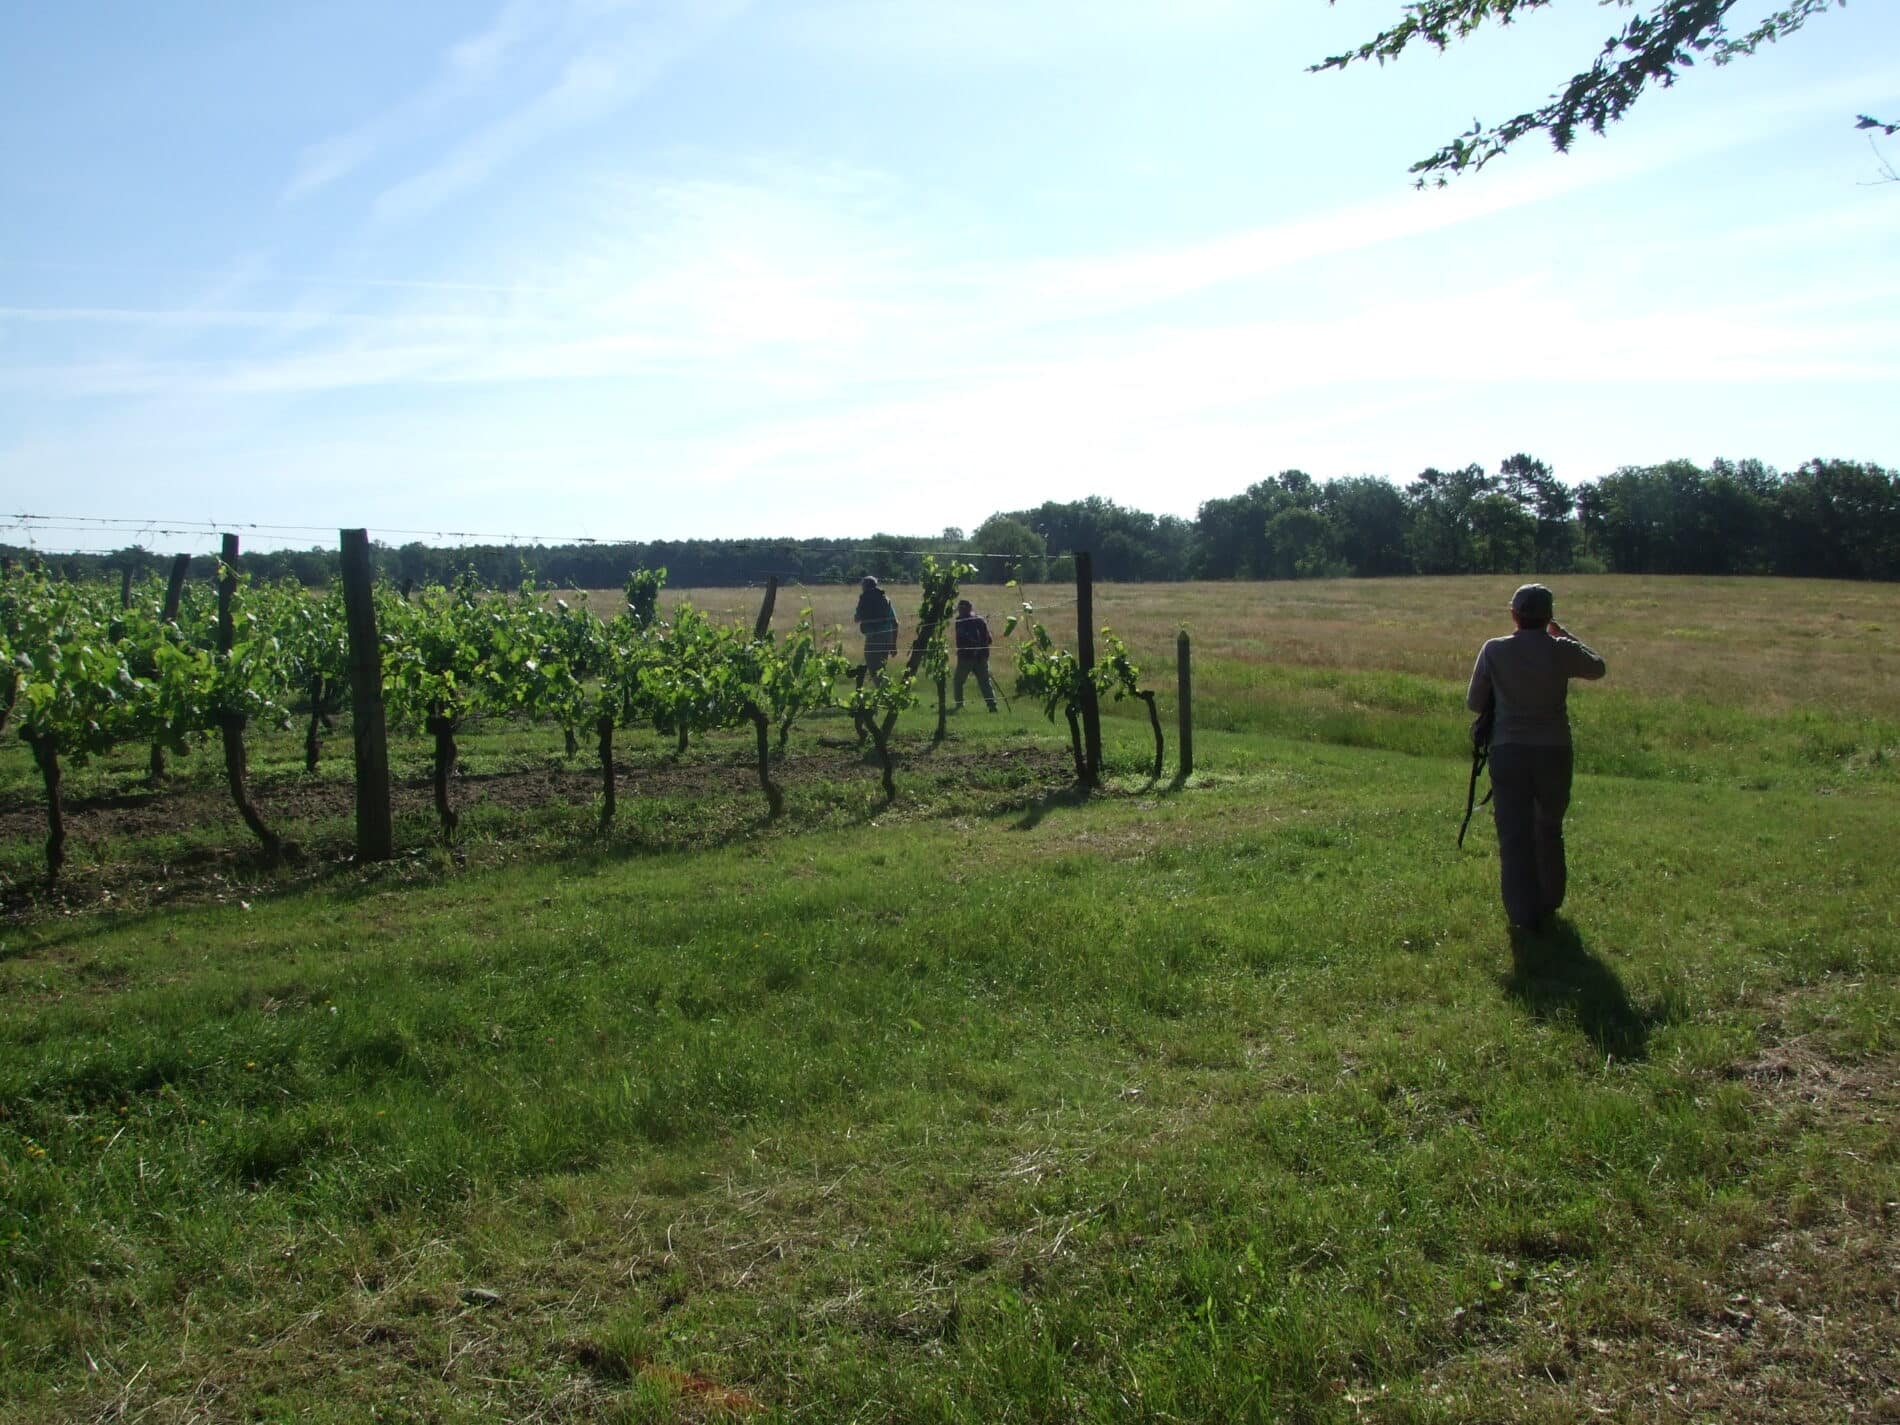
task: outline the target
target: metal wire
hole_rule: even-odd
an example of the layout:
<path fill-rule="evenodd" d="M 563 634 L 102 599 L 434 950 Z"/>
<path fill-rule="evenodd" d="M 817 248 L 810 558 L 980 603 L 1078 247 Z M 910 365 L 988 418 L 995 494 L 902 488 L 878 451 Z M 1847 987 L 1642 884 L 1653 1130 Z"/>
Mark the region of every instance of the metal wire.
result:
<path fill-rule="evenodd" d="M 112 531 L 184 538 L 207 538 L 229 532 L 281 539 L 294 535 L 333 536 L 337 527 L 231 521 L 20 513 L 0 522 L 0 531 L 16 530 L 30 537 L 40 533 L 103 534 Z M 443 529 L 379 528 L 373 534 L 513 545 L 633 545 L 693 542 L 680 540 L 653 541 L 642 538 L 481 532 Z M 1018 551 L 1006 552 L 933 549 L 900 549 L 841 541 L 833 542 L 763 537 L 752 539 L 727 539 L 719 542 L 782 545 L 801 553 L 828 553 L 869 556 L 910 557 L 933 556 L 1018 560 L 1062 555 L 1025 555 Z M 75 552 L 113 552 L 105 548 Z"/>

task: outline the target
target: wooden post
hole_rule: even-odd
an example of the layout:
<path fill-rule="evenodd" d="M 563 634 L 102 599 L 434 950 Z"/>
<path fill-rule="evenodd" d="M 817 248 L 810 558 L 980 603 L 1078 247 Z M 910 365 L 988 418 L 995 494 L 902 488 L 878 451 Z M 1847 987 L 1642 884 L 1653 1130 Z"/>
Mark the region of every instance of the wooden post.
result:
<path fill-rule="evenodd" d="M 755 641 L 763 640 L 769 632 L 778 588 L 778 579 L 776 575 L 771 575 L 768 580 L 762 603 L 755 625 L 754 637 Z"/>
<path fill-rule="evenodd" d="M 192 557 L 185 552 L 175 556 L 169 573 L 167 589 L 161 619 L 168 624 L 178 618 L 182 603 L 183 591 L 189 572 Z"/>
<path fill-rule="evenodd" d="M 132 575 L 132 568 L 129 563 L 121 568 L 120 610 L 123 613 L 129 609 Z M 115 644 L 123 640 L 125 632 L 125 619 L 111 621 L 108 631 L 108 639 Z"/>
<path fill-rule="evenodd" d="M 1191 651 L 1189 634 L 1184 628 L 1177 638 L 1177 680 L 1179 767 L 1176 782 L 1183 785 L 1193 771 L 1193 741 Z"/>
<path fill-rule="evenodd" d="M 1092 675 L 1095 659 L 1092 572 L 1092 555 L 1085 550 L 1075 553 L 1078 631 L 1077 654 L 1081 675 L 1080 702 L 1086 770 L 1082 781 L 1089 786 L 1100 785 L 1102 757 L 1099 703 Z"/>
<path fill-rule="evenodd" d="M 228 655 L 234 643 L 234 629 L 232 605 L 236 584 L 240 542 L 237 534 L 227 533 L 222 535 L 218 584 L 218 619 L 217 648 L 220 655 Z"/>
<path fill-rule="evenodd" d="M 367 530 L 341 530 L 341 568 L 348 638 L 356 778 L 357 856 L 362 861 L 390 859 L 394 852 L 380 650 L 373 603 L 373 579 Z"/>

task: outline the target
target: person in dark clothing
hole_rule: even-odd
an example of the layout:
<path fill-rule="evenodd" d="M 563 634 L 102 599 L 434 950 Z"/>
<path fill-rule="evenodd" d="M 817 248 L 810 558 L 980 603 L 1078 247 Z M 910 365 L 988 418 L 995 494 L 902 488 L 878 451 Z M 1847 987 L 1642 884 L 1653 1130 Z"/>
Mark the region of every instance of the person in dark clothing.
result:
<path fill-rule="evenodd" d="M 1479 652 L 1469 686 L 1466 706 L 1474 713 L 1493 712 L 1489 765 L 1493 791 L 1493 814 L 1498 836 L 1502 901 L 1514 934 L 1546 929 L 1566 896 L 1566 870 L 1563 824 L 1571 793 L 1573 758 L 1566 703 L 1570 679 L 1601 680 L 1608 671 L 1604 660 L 1555 621 L 1552 591 L 1537 583 L 1517 588 L 1510 605 L 1515 632 L 1486 642 Z"/>
<path fill-rule="evenodd" d="M 953 684 L 955 707 L 960 710 L 963 705 L 965 684 L 973 673 L 988 709 L 992 713 L 998 711 L 989 672 L 990 647 L 992 640 L 986 619 L 974 612 L 971 600 L 959 600 L 955 623 L 956 667 Z"/>
<path fill-rule="evenodd" d="M 898 623 L 894 608 L 875 577 L 867 575 L 861 581 L 861 592 L 855 608 L 853 617 L 864 639 L 864 655 L 868 678 L 876 678 L 886 662 L 897 652 Z"/>

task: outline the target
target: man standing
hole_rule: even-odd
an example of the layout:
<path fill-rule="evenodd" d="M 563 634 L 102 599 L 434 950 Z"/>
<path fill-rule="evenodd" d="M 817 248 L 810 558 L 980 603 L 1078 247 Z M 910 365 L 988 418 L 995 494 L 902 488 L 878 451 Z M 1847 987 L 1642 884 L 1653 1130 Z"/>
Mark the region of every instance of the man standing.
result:
<path fill-rule="evenodd" d="M 866 676 L 874 680 L 897 649 L 898 623 L 894 608 L 875 576 L 865 575 L 861 581 L 861 592 L 855 608 L 853 617 L 864 639 Z"/>
<path fill-rule="evenodd" d="M 956 667 L 953 685 L 955 705 L 959 710 L 963 707 L 964 687 L 969 677 L 974 674 L 988 710 L 994 714 L 997 708 L 989 671 L 989 661 L 992 638 L 986 620 L 974 612 L 971 600 L 959 600 L 955 625 Z"/>
<path fill-rule="evenodd" d="M 1468 689 L 1467 706 L 1474 714 L 1493 713 L 1490 759 L 1494 818 L 1498 836 L 1502 898 L 1508 919 L 1515 933 L 1546 929 L 1565 896 L 1566 869 L 1562 825 L 1571 792 L 1573 761 L 1566 703 L 1571 678 L 1600 679 L 1608 672 L 1604 660 L 1555 621 L 1553 593 L 1540 583 L 1518 587 L 1510 603 L 1515 633 L 1487 641 L 1479 652 Z"/>

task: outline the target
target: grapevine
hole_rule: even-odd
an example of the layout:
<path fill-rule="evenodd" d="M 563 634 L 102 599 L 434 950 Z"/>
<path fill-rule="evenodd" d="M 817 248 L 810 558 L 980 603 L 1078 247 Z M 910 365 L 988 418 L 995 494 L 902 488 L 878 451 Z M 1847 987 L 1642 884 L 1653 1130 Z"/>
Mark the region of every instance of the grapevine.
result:
<path fill-rule="evenodd" d="M 659 617 L 665 570 L 635 570 L 627 577 L 624 615 L 601 620 L 579 596 L 552 600 L 530 582 L 506 596 L 479 589 L 471 575 L 400 598 L 387 583 L 375 589 L 385 707 L 391 726 L 424 732 L 434 740 L 434 799 L 444 841 L 453 843 L 460 818 L 451 796 L 460 733 L 474 717 L 552 719 L 570 735 L 591 727 L 600 752 L 603 828 L 615 815 L 614 736 L 618 728 L 648 724 L 686 744 L 693 735 L 751 728 L 758 779 L 772 816 L 785 806 L 770 763 L 784 751 L 796 720 L 824 707 L 846 710 L 874 745 L 886 799 L 896 797 L 892 735 L 896 721 L 931 683 L 938 692 L 937 740 L 944 738 L 952 608 L 969 565 L 926 558 L 916 634 L 907 662 L 855 682 L 835 630 L 821 636 L 807 607 L 788 633 L 721 624 L 685 603 Z M 60 778 L 121 743 L 140 742 L 174 754 L 214 729 L 222 738 L 233 799 L 267 849 L 280 847 L 245 793 L 245 729 L 257 719 L 288 728 L 293 704 L 301 718 L 306 770 L 316 771 L 325 724 L 344 699 L 350 650 L 339 587 L 316 597 L 294 584 L 259 584 L 239 572 L 221 561 L 217 603 L 206 584 L 154 581 L 112 589 L 55 579 L 35 563 L 0 571 L 0 725 L 31 748 L 46 794 L 48 876 L 57 877 L 66 859 Z M 1075 662 L 1040 630 L 1019 659 L 1020 686 L 1070 713 L 1073 748 L 1080 745 L 1074 721 Z M 1103 689 L 1145 698 L 1123 647 L 1112 640 Z"/>
<path fill-rule="evenodd" d="M 1030 639 L 1017 650 L 1017 692 L 1042 700 L 1045 715 L 1053 722 L 1058 707 L 1064 712 L 1070 729 L 1072 751 L 1079 781 L 1088 779 L 1079 716 L 1084 684 L 1080 662 L 1072 652 L 1058 647 L 1046 628 L 1038 622 L 1031 622 Z M 1146 703 L 1156 747 L 1151 777 L 1160 778 L 1164 751 L 1163 736 L 1154 693 L 1139 686 L 1139 667 L 1132 662 L 1126 643 L 1105 626 L 1100 633 L 1106 655 L 1089 673 L 1098 695 L 1110 695 L 1116 702 L 1130 696 Z M 1005 633 L 1017 622 L 1013 616 Z"/>
<path fill-rule="evenodd" d="M 0 631 L 8 661 L 8 712 L 21 739 L 29 745 L 42 780 L 49 825 L 45 851 L 49 881 L 57 878 L 64 864 L 66 835 L 62 801 L 63 765 L 81 766 L 148 724 L 147 687 L 133 674 L 130 640 L 112 641 L 107 633 L 117 611 L 107 605 L 102 590 L 52 581 L 38 568 L 8 570 L 0 600 Z"/>

